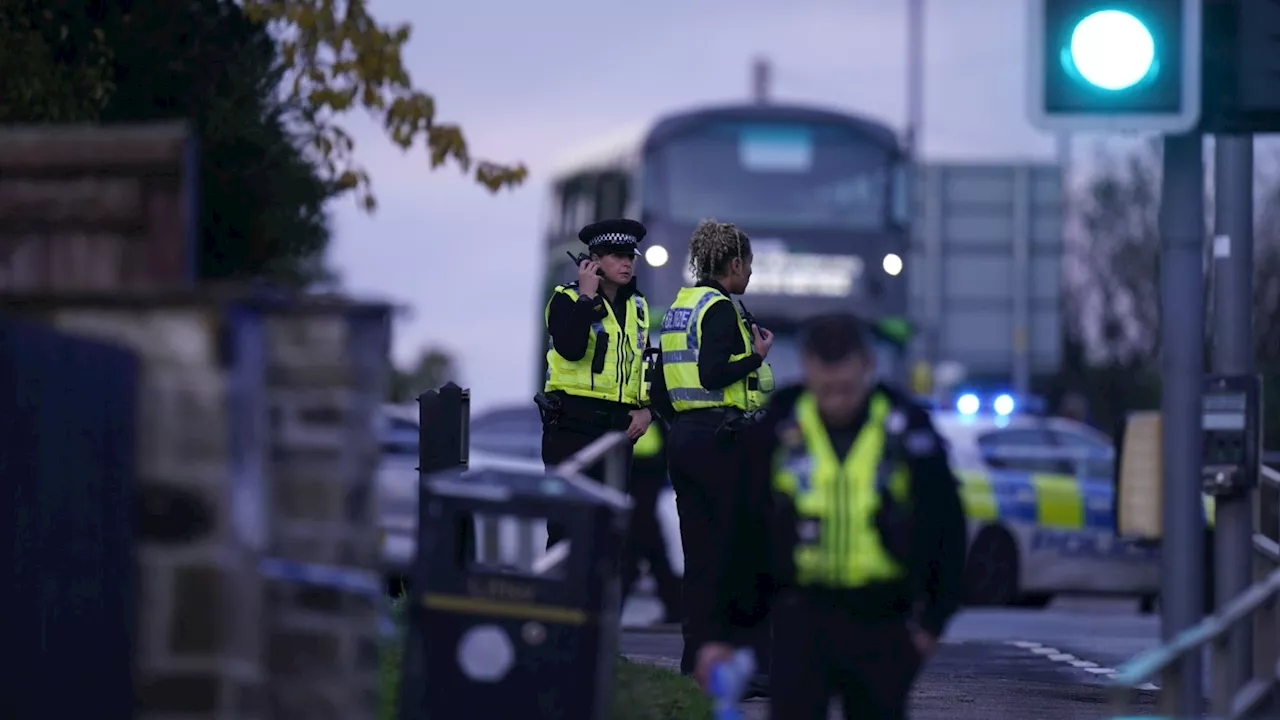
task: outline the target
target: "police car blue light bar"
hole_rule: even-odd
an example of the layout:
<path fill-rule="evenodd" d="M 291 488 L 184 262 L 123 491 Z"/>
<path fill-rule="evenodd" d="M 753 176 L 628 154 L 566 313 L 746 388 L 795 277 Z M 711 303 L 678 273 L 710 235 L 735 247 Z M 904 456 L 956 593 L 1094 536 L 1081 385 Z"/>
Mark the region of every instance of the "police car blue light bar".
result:
<path fill-rule="evenodd" d="M 1013 398 L 1007 394 L 1001 394 L 996 397 L 993 402 L 993 408 L 997 415 L 1006 416 L 1013 414 L 1015 406 Z"/>
<path fill-rule="evenodd" d="M 1013 396 L 1007 393 L 998 394 L 988 403 L 984 403 L 976 393 L 963 393 L 956 398 L 956 411 L 963 415 L 977 415 L 984 407 L 989 407 L 997 416 L 1009 416 L 1013 414 L 1017 406 Z"/>

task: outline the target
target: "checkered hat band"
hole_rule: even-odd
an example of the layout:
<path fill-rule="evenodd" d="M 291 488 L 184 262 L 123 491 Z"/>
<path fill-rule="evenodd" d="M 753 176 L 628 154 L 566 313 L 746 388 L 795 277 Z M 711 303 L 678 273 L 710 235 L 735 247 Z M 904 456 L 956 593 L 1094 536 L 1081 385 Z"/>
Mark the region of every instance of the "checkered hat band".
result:
<path fill-rule="evenodd" d="M 606 233 L 595 237 L 590 241 L 589 246 L 610 245 L 634 245 L 638 243 L 637 237 L 633 235 L 622 233 Z"/>

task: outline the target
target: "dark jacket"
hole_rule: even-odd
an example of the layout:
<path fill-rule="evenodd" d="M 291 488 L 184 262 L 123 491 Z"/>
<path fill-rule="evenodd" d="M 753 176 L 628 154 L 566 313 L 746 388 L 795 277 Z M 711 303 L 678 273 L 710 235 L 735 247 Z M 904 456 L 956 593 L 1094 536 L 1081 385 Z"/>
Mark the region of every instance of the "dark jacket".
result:
<path fill-rule="evenodd" d="M 877 390 L 886 393 L 908 421 L 902 434 L 903 454 L 911 478 L 908 580 L 826 593 L 835 602 L 855 613 L 871 616 L 911 616 L 924 630 L 940 636 L 961 603 L 967 532 L 956 478 L 949 467 L 945 444 L 934 429 L 926 411 L 901 392 L 882 385 Z M 792 585 L 795 517 L 790 497 L 772 490 L 773 457 L 779 445 L 778 425 L 792 415 L 803 388 L 793 386 L 775 391 L 764 419 L 752 428 L 749 443 L 751 476 L 747 485 L 752 501 L 767 506 L 770 567 L 775 589 Z M 866 409 L 850 427 L 827 429 L 838 456 L 844 457 L 866 419 Z"/>

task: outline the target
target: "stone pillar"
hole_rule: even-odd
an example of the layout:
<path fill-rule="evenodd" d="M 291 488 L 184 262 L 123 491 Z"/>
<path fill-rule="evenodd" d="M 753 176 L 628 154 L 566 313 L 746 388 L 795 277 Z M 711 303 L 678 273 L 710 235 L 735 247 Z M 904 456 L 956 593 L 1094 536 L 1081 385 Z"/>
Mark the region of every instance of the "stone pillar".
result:
<path fill-rule="evenodd" d="M 386 392 L 388 319 L 385 309 L 318 307 L 276 311 L 267 320 L 268 397 L 271 409 L 272 502 L 274 510 L 269 553 L 273 558 L 324 567 L 335 577 L 377 578 L 378 554 L 374 480 L 379 454 L 375 419 Z M 267 615 L 269 688 L 274 720 L 373 720 L 377 711 L 380 593 L 376 596 L 337 584 L 269 580 Z"/>
<path fill-rule="evenodd" d="M 266 437 L 254 437 L 255 413 L 265 414 L 265 400 L 244 391 L 256 368 L 225 364 L 220 339 L 228 319 L 215 307 L 189 303 L 61 304 L 55 297 L 36 311 L 60 330 L 111 340 L 138 352 L 143 366 L 138 419 L 137 603 L 136 670 L 137 720 L 266 720 L 263 609 L 264 584 L 259 573 L 260 548 L 255 535 L 264 535 L 265 511 L 245 517 L 245 502 L 262 493 L 262 474 L 253 465 L 253 457 L 264 457 Z"/>

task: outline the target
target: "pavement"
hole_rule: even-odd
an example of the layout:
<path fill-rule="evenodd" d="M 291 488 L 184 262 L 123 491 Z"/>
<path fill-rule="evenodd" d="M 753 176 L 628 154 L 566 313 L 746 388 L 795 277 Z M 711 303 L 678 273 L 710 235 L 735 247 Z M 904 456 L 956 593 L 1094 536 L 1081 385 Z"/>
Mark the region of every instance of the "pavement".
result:
<path fill-rule="evenodd" d="M 1065 598 L 1042 610 L 1004 609 L 976 609 L 963 611 L 954 620 L 935 655 L 916 684 L 912 701 L 912 717 L 921 720 L 1077 720 L 1114 717 L 1108 703 L 1107 684 L 1118 666 L 1136 654 L 1158 645 L 1158 617 L 1138 614 L 1136 602 L 1109 599 Z M 661 607 L 651 598 L 634 597 L 624 611 L 621 651 L 634 659 L 677 668 L 682 644 L 677 628 L 652 625 Z M 1145 685 L 1128 715 L 1152 716 L 1158 686 Z M 750 701 L 747 717 L 756 720 L 767 718 L 767 702 Z"/>

